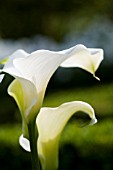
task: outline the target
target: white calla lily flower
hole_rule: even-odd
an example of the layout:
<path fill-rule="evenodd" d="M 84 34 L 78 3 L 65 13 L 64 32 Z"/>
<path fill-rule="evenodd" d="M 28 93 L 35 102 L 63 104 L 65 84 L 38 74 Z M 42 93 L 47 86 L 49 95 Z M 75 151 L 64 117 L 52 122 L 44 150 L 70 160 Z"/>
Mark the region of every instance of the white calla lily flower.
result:
<path fill-rule="evenodd" d="M 92 125 L 96 123 L 97 121 L 93 108 L 88 104 L 84 102 L 78 101 L 74 101 L 72 102 L 65 103 L 55 108 L 47 108 L 49 107 L 41 108 L 41 109 L 37 117 L 36 121 L 39 137 L 38 135 L 37 145 L 38 155 L 41 163 L 42 169 L 43 170 L 57 170 L 58 166 L 58 156 L 59 142 L 61 134 L 64 128 L 68 122 L 71 117 L 79 111 L 81 111 L 85 113 L 89 116 L 91 120 L 88 125 Z M 30 145 L 29 140 L 28 140 L 21 135 L 19 141 L 20 141 L 20 145 L 27 151 L 30 152 Z"/>
<path fill-rule="evenodd" d="M 54 72 L 56 71 L 59 66 L 66 67 L 79 67 L 89 72 L 94 75 L 99 65 L 103 58 L 103 50 L 101 49 L 89 49 L 82 45 L 77 45 L 67 50 L 56 52 L 45 50 L 39 50 L 29 54 L 22 50 L 17 50 L 16 52 L 11 55 L 8 61 L 0 72 L 7 73 L 13 76 L 15 79 L 11 84 L 8 89 L 8 93 L 15 99 L 18 105 L 22 115 L 23 121 L 23 132 L 24 136 L 27 136 L 27 125 L 32 119 L 36 118 L 37 115 L 42 105 L 43 100 L 46 88 L 49 81 Z"/>
<path fill-rule="evenodd" d="M 77 111 L 82 111 L 89 115 L 89 116 L 91 119 L 90 125 L 91 124 L 93 124 L 97 122 L 97 120 L 95 117 L 94 111 L 92 107 L 88 104 L 84 102 L 78 101 L 74 101 L 72 102 L 71 102 L 63 104 L 56 108 L 42 108 L 38 116 L 36 121 L 39 134 L 37 148 L 38 146 L 38 154 L 41 162 L 42 168 L 42 170 L 57 170 L 58 166 L 58 154 L 59 140 L 62 132 L 69 119 L 74 115 L 72 114 L 76 114 Z"/>

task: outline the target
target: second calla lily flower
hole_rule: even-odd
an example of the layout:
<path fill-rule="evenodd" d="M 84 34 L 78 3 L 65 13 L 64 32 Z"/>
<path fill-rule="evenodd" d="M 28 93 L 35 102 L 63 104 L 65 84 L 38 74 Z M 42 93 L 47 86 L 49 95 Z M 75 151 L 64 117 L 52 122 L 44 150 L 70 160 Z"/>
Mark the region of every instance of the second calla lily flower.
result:
<path fill-rule="evenodd" d="M 68 121 L 77 111 L 82 111 L 87 113 L 85 114 L 88 114 L 91 119 L 90 125 L 91 124 L 93 124 L 97 122 L 97 120 L 96 120 L 93 108 L 88 104 L 84 102 L 78 101 L 72 101 L 74 102 L 65 103 L 56 108 L 42 108 L 38 116 L 37 117 L 37 126 L 39 133 L 38 142 L 37 146 L 38 148 L 38 154 L 41 162 L 42 168 L 42 170 L 57 170 L 58 166 L 58 154 L 59 142 L 61 134 L 64 128 Z"/>
<path fill-rule="evenodd" d="M 59 142 L 61 134 L 65 126 L 71 117 L 79 111 L 85 112 L 89 116 L 91 120 L 89 123 L 89 125 L 91 125 L 97 122 L 97 120 L 95 116 L 93 108 L 88 104 L 84 102 L 78 101 L 75 101 L 71 102 L 65 103 L 55 108 L 47 108 L 49 107 L 41 108 L 41 109 L 37 117 L 36 121 L 39 137 L 38 135 L 37 145 L 38 155 L 42 166 L 42 170 L 57 170 L 58 166 L 58 158 Z M 30 145 L 28 140 L 22 136 L 20 138 L 20 143 L 23 148 L 28 151 L 30 151 Z"/>
<path fill-rule="evenodd" d="M 77 45 L 69 49 L 62 51 L 56 52 L 45 50 L 39 50 L 29 54 L 22 50 L 18 50 L 10 56 L 8 61 L 5 65 L 1 72 L 10 74 L 11 75 L 15 78 L 13 82 L 11 84 L 8 89 L 8 93 L 15 99 L 17 103 L 21 113 L 23 124 L 23 135 L 28 138 L 28 131 L 27 127 L 28 123 L 34 119 L 37 115 L 42 105 L 43 100 L 46 88 L 49 81 L 54 72 L 56 71 L 59 66 L 66 67 L 79 67 L 89 72 L 95 76 L 95 72 L 99 66 L 99 65 L 103 59 L 103 50 L 101 49 L 91 49 L 87 48 L 83 45 Z"/>

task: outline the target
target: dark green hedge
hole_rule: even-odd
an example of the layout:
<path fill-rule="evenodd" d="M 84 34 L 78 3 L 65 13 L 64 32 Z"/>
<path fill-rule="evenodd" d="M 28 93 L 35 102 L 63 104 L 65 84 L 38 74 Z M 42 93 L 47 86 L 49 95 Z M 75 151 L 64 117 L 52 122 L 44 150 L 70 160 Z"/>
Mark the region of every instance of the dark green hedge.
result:
<path fill-rule="evenodd" d="M 82 0 L 69 0 L 71 1 L 65 0 L 28 0 L 1 0 L 0 3 L 0 37 L 5 38 L 14 38 L 27 37 L 32 36 L 37 34 L 41 34 L 50 36 L 57 40 L 62 40 L 67 32 L 71 30 L 76 30 L 85 29 L 85 26 L 92 22 L 93 18 L 98 15 L 104 15 L 105 18 L 106 16 L 113 19 L 113 1 L 111 0 L 101 0 L 97 2 L 96 0 L 90 1 L 92 0 L 86 0 L 88 1 Z"/>

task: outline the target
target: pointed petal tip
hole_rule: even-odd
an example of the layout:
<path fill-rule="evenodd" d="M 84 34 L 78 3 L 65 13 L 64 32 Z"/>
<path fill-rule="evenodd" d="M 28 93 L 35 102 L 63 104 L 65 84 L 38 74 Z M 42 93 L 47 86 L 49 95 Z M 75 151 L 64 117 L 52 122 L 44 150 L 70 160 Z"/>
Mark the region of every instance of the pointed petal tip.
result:
<path fill-rule="evenodd" d="M 23 133 L 19 138 L 19 143 L 23 149 L 29 152 L 31 151 L 30 146 L 29 140 L 25 138 L 24 139 Z"/>
<path fill-rule="evenodd" d="M 100 78 L 94 75 L 96 74 L 94 72 L 93 76 L 96 80 L 100 81 Z"/>
<path fill-rule="evenodd" d="M 95 118 L 91 120 L 89 126 L 92 125 L 96 124 L 97 123 L 97 119 Z"/>

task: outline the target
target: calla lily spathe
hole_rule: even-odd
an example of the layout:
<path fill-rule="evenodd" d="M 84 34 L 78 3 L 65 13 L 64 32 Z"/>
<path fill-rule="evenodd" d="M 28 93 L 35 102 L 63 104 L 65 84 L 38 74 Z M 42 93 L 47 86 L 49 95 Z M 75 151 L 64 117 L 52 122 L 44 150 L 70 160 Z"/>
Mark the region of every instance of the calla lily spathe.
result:
<path fill-rule="evenodd" d="M 75 101 L 71 102 L 65 103 L 56 108 L 48 108 L 46 107 L 41 109 L 37 117 L 36 122 L 39 136 L 38 137 L 37 145 L 38 155 L 42 166 L 42 170 L 57 170 L 58 166 L 58 158 L 59 142 L 61 134 L 64 128 L 68 121 L 76 112 L 80 111 L 85 112 L 89 116 L 91 120 L 89 124 L 90 125 L 91 125 L 97 122 L 97 120 L 95 116 L 93 108 L 88 104 L 84 102 L 78 101 Z M 23 148 L 28 151 L 30 151 L 30 147 L 29 142 L 27 139 L 22 136 L 20 138 L 20 143 Z"/>
<path fill-rule="evenodd" d="M 101 49 L 93 49 L 87 48 L 83 45 L 77 45 L 69 49 L 62 51 L 56 52 L 45 50 L 39 50 L 29 54 L 22 50 L 18 50 L 10 56 L 8 61 L 5 65 L 1 72 L 11 74 L 15 79 L 11 84 L 8 89 L 8 93 L 15 99 L 17 103 L 21 113 L 23 122 L 23 135 L 27 137 L 28 134 L 27 129 L 27 124 L 36 117 L 42 105 L 43 100 L 46 88 L 49 81 L 51 77 L 56 70 L 59 66 L 66 67 L 79 67 L 89 72 L 95 76 L 95 72 L 99 66 L 99 65 L 103 59 L 103 50 Z"/>
<path fill-rule="evenodd" d="M 68 121 L 74 113 L 75 115 L 77 111 L 82 111 L 89 115 L 89 116 L 91 119 L 90 125 L 91 124 L 93 124 L 97 122 L 97 120 L 95 117 L 94 111 L 92 107 L 88 104 L 84 102 L 78 101 L 74 101 L 72 102 L 71 102 L 63 104 L 56 108 L 42 108 L 38 116 L 37 117 L 37 121 L 36 119 L 37 126 L 39 133 L 38 141 L 37 145 L 38 149 L 38 154 L 41 162 L 42 168 L 42 170 L 57 170 L 58 166 L 58 150 L 60 137 L 63 130 Z"/>

